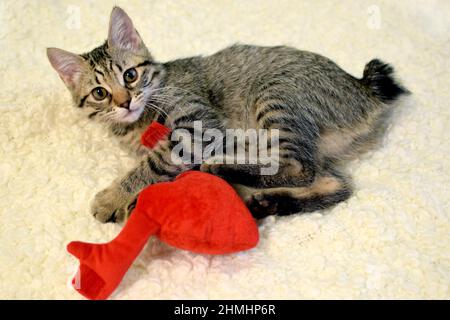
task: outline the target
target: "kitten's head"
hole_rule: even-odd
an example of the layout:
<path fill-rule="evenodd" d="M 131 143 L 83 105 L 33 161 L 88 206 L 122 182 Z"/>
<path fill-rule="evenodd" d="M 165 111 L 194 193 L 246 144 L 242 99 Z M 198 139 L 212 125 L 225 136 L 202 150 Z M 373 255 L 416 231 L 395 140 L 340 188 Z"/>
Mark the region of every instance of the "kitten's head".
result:
<path fill-rule="evenodd" d="M 115 7 L 112 11 L 110 21 L 108 39 L 104 44 L 88 53 L 80 55 L 54 48 L 47 49 L 47 54 L 50 62 L 70 91 L 77 106 L 85 111 L 89 117 L 104 120 L 109 123 L 119 123 L 128 124 L 137 121 L 145 111 L 145 101 L 160 84 L 163 71 L 162 66 L 154 61 L 128 16 L 121 8 Z"/>

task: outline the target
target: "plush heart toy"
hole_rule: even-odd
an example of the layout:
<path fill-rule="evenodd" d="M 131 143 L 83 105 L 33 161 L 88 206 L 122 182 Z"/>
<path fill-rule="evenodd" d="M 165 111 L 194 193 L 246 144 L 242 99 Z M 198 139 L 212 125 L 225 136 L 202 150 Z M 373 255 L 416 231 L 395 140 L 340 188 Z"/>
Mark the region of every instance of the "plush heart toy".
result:
<path fill-rule="evenodd" d="M 150 236 L 155 235 L 163 241 L 175 247 L 203 254 L 227 254 L 249 249 L 255 247 L 259 238 L 257 225 L 247 208 L 232 187 L 220 178 L 209 174 L 196 171 L 189 171 L 179 175 L 173 182 L 165 182 L 152 185 L 143 190 L 139 195 L 136 206 L 126 224 L 117 237 L 109 243 L 103 244 L 92 244 L 75 241 L 68 244 L 67 250 L 80 260 L 80 267 L 72 282 L 76 290 L 89 299 L 106 299 L 115 289 L 119 284 L 132 263 L 147 242 Z M 163 137 L 168 133 L 163 126 L 151 124 L 160 131 L 154 135 L 150 135 L 149 141 L 154 145 L 154 137 Z"/>

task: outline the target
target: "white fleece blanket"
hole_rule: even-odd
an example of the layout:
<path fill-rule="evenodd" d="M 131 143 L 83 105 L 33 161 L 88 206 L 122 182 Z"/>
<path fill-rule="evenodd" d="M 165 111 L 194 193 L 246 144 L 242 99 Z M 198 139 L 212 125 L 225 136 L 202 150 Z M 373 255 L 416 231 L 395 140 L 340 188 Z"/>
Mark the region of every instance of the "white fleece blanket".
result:
<path fill-rule="evenodd" d="M 77 52 L 88 51 L 105 40 L 110 10 L 116 2 L 129 13 L 147 45 L 159 60 L 214 52 L 234 42 L 268 45 L 286 44 L 327 55 L 353 75 L 360 77 L 365 63 L 376 56 L 393 64 L 404 83 L 414 94 L 402 107 L 381 148 L 350 165 L 356 188 L 353 198 L 331 210 L 281 218 L 271 217 L 261 223 L 259 245 L 254 250 L 226 256 L 199 255 L 175 249 L 153 239 L 133 265 L 112 298 L 117 299 L 211 299 L 238 298 L 250 299 L 349 298 L 449 298 L 450 271 L 449 168 L 450 70 L 450 3 L 446 1 L 299 1 L 293 0 L 255 1 L 34 1 L 2 0 L 0 7 L 0 298 L 13 299 L 22 298 L 77 299 L 81 297 L 67 284 L 79 263 L 65 251 L 65 245 L 72 240 L 107 242 L 119 232 L 120 227 L 112 224 L 101 225 L 90 216 L 89 203 L 93 196 L 119 174 L 132 166 L 134 160 L 121 150 L 102 128 L 81 117 L 71 105 L 70 95 L 47 61 L 45 47 L 54 46 Z"/>

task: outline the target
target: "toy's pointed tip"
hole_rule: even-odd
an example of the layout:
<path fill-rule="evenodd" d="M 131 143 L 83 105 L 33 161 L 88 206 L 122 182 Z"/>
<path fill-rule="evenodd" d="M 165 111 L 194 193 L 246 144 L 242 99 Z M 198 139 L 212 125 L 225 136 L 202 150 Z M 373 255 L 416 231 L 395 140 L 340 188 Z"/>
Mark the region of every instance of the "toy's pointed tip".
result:
<path fill-rule="evenodd" d="M 76 241 L 71 241 L 67 246 L 67 251 L 74 256 L 81 260 L 82 259 L 86 257 L 88 255 L 90 246 L 87 244 L 82 242 Z"/>

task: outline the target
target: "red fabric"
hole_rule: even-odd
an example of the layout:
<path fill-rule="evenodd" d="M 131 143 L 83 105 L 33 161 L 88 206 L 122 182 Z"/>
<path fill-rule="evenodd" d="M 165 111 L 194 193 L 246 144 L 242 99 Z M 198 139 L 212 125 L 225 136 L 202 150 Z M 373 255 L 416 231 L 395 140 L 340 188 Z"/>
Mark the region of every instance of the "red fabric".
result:
<path fill-rule="evenodd" d="M 106 299 L 115 289 L 119 284 L 130 266 L 147 242 L 149 237 L 154 234 L 159 230 L 159 225 L 150 219 L 144 214 L 132 214 L 126 224 L 117 237 L 110 242 L 105 244 L 93 244 L 76 241 L 69 243 L 67 247 L 68 252 L 80 260 L 80 266 L 76 275 L 72 281 L 72 284 L 76 290 L 84 296 L 90 299 Z"/>
<path fill-rule="evenodd" d="M 159 141 L 167 137 L 169 134 L 171 130 L 163 125 L 155 121 L 150 124 L 150 125 L 142 135 L 141 138 L 141 144 L 149 148 L 153 148 L 156 144 Z"/>
<path fill-rule="evenodd" d="M 106 299 L 117 287 L 124 275 L 151 235 L 156 235 L 163 241 L 173 246 L 199 253 L 214 254 L 225 254 L 249 249 L 255 247 L 258 241 L 258 231 L 255 221 L 242 201 L 231 186 L 222 179 L 212 175 L 196 171 L 189 171 L 180 175 L 172 182 L 159 183 L 148 187 L 142 191 L 138 198 L 136 207 L 127 223 L 119 235 L 113 240 L 106 244 L 93 244 L 78 242 L 72 242 L 67 246 L 68 251 L 80 260 L 80 267 L 73 282 L 75 289 L 89 299 Z"/>

